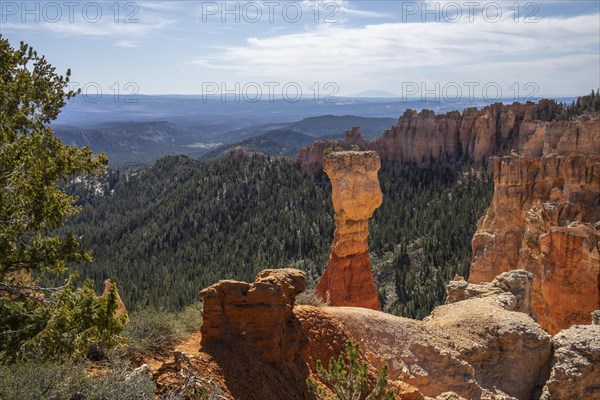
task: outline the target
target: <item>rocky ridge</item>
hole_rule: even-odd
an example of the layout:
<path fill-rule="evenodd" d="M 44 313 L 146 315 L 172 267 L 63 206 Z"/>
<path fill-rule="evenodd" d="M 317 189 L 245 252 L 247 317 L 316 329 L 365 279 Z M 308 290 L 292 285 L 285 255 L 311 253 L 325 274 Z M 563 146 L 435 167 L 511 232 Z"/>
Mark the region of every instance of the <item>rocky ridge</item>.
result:
<path fill-rule="evenodd" d="M 389 365 L 390 384 L 400 399 L 458 399 L 514 400 L 578 398 L 592 399 L 599 395 L 600 379 L 598 372 L 600 349 L 600 325 L 578 326 L 564 331 L 552 338 L 527 314 L 533 281 L 531 273 L 521 270 L 504 273 L 488 284 L 474 284 L 463 281 L 453 281 L 448 286 L 448 303 L 438 307 L 423 321 L 398 317 L 365 308 L 294 306 L 295 295 L 304 288 L 304 275 L 300 270 L 285 269 L 262 271 L 253 284 L 231 281 L 222 281 L 202 292 L 208 304 L 203 313 L 205 324 L 199 356 L 191 360 L 200 375 L 203 367 L 214 373 L 211 379 L 236 398 L 261 399 L 313 398 L 301 387 L 318 359 L 325 361 L 343 351 L 345 340 L 351 339 L 360 343 L 364 358 L 373 365 L 372 375 L 385 364 Z M 259 375 L 267 377 L 278 387 L 269 392 L 260 384 L 244 384 L 237 379 L 255 379 Z"/>
<path fill-rule="evenodd" d="M 400 380 L 417 387 L 424 395 L 434 397 L 450 391 L 465 399 L 531 399 L 543 384 L 543 374 L 551 354 L 551 339 L 532 318 L 519 311 L 527 302 L 526 298 L 531 289 L 531 276 L 525 271 L 513 271 L 498 278 L 496 283 L 463 290 L 462 300 L 437 307 L 424 321 L 414 320 L 348 308 L 329 308 L 323 311 L 335 316 L 362 346 L 368 359 L 377 367 L 388 364 L 391 379 Z"/>
<path fill-rule="evenodd" d="M 496 155 L 508 155 L 513 151 L 528 158 L 539 157 L 555 153 L 567 155 L 589 152 L 600 152 L 600 116 L 592 114 L 585 114 L 571 121 L 544 121 L 557 105 L 553 100 L 542 100 L 537 103 L 492 104 L 482 109 L 468 108 L 461 113 L 457 111 L 439 115 L 430 110 L 415 111 L 407 110 L 399 119 L 397 124 L 386 130 L 381 137 L 371 142 L 363 139 L 358 128 L 348 131 L 344 140 L 318 141 L 300 150 L 296 160 L 306 172 L 314 172 L 320 169 L 323 155 L 326 149 L 349 149 L 355 145 L 361 150 L 373 150 L 379 153 L 383 162 L 390 161 L 421 164 L 436 162 L 463 163 L 485 163 L 489 157 Z"/>

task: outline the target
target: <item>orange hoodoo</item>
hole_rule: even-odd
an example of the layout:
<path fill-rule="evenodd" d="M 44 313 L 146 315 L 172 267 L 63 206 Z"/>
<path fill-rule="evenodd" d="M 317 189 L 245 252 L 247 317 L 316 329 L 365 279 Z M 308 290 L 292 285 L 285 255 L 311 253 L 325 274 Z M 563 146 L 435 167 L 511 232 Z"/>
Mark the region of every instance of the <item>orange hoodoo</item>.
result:
<path fill-rule="evenodd" d="M 377 153 L 373 151 L 343 151 L 330 153 L 324 157 L 324 169 L 332 182 L 332 197 L 335 214 L 335 222 L 336 228 L 327 267 L 316 288 L 316 294 L 332 306 L 350 306 L 363 307 L 377 310 L 381 309 L 373 278 L 368 247 L 368 221 L 372 214 L 382 204 L 382 195 L 377 175 L 382 163 Z"/>

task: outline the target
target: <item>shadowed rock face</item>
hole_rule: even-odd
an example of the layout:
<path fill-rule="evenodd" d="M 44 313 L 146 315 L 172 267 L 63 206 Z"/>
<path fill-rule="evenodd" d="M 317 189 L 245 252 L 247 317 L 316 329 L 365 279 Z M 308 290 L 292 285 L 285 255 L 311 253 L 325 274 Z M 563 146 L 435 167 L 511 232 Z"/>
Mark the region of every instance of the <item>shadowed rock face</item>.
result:
<path fill-rule="evenodd" d="M 534 274 L 532 306 L 533 315 L 544 329 L 552 334 L 576 324 L 588 324 L 590 312 L 600 308 L 600 256 L 599 252 L 600 230 L 600 155 L 575 155 L 570 156 L 553 156 L 531 159 L 507 157 L 494 159 L 494 171 L 495 189 L 492 203 L 487 213 L 478 223 L 478 228 L 473 240 L 473 259 L 469 281 L 474 283 L 489 282 L 500 273 L 519 268 Z"/>
<path fill-rule="evenodd" d="M 295 269 L 269 269 L 259 273 L 253 283 L 228 280 L 221 281 L 203 290 L 199 294 L 204 300 L 202 334 L 202 345 L 218 343 L 249 349 L 261 356 L 267 362 L 273 364 L 294 364 L 299 357 L 305 341 L 302 329 L 293 312 L 295 297 L 305 290 L 305 273 Z"/>
<path fill-rule="evenodd" d="M 368 248 L 368 220 L 383 201 L 377 174 L 382 164 L 376 152 L 345 151 L 329 153 L 324 159 L 324 169 L 332 182 L 332 198 L 335 214 L 336 228 L 330 256 L 326 269 L 316 288 L 316 293 L 331 305 L 363 307 L 379 310 L 380 305 L 373 278 Z"/>

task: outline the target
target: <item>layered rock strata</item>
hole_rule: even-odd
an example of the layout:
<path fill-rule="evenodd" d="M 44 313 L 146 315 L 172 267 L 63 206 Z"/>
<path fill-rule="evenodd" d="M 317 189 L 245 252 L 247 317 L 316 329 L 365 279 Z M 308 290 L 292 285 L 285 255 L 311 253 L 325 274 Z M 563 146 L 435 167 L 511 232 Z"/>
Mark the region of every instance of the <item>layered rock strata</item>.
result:
<path fill-rule="evenodd" d="M 379 156 L 374 152 L 346 151 L 342 152 L 332 152 L 324 157 L 324 169 L 332 183 L 332 198 L 335 214 L 334 218 L 336 227 L 329 260 L 325 271 L 316 287 L 316 294 L 330 305 L 364 307 L 379 310 L 380 305 L 372 274 L 368 245 L 369 219 L 382 202 L 382 197 L 377 174 L 381 165 Z"/>
<path fill-rule="evenodd" d="M 300 149 L 297 160 L 304 171 L 313 173 L 322 170 L 323 166 L 324 156 L 327 151 L 338 150 L 349 150 L 353 148 L 355 149 L 364 150 L 368 148 L 371 143 L 364 139 L 363 138 L 359 127 L 354 127 L 351 129 L 347 130 L 343 139 L 339 140 L 319 140 L 314 142 L 308 146 Z"/>
<path fill-rule="evenodd" d="M 511 105 L 493 104 L 482 109 L 468 108 L 461 113 L 456 111 L 438 115 L 429 110 L 416 111 L 408 110 L 400 117 L 397 124 L 385 131 L 381 137 L 371 142 L 363 140 L 357 127 L 349 131 L 343 140 L 317 142 L 299 151 L 297 160 L 305 171 L 314 172 L 320 168 L 323 152 L 329 148 L 338 148 L 347 149 L 356 145 L 362 150 L 376 150 L 383 161 L 390 161 L 423 164 L 435 162 L 484 163 L 492 155 L 506 155 L 513 151 L 528 158 L 541 156 L 555 153 L 565 155 L 580 154 L 588 152 L 600 152 L 600 116 L 591 114 L 585 114 L 572 121 L 557 121 L 545 122 L 546 117 L 557 104 L 552 100 L 542 100 L 538 103 L 515 103 Z"/>
<path fill-rule="evenodd" d="M 478 228 L 473 240 L 473 258 L 469 280 L 474 283 L 489 282 L 500 273 L 519 268 L 532 272 L 534 276 L 532 303 L 532 313 L 543 328 L 552 334 L 576 324 L 588 323 L 590 312 L 600 308 L 600 155 L 558 156 L 554 155 L 530 160 L 522 157 L 493 158 L 495 188 L 493 200 L 487 213 L 478 223 Z"/>

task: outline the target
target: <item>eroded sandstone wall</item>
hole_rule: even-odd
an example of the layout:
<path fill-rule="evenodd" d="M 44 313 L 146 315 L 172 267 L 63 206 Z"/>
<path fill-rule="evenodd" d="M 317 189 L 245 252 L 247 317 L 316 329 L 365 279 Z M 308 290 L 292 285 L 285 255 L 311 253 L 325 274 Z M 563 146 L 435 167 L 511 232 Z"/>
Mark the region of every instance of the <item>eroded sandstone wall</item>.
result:
<path fill-rule="evenodd" d="M 478 228 L 473 240 L 473 259 L 469 280 L 474 283 L 489 282 L 500 273 L 519 268 L 532 272 L 534 276 L 532 307 L 532 313 L 544 329 L 553 334 L 564 328 L 588 322 L 590 312 L 600 308 L 600 154 L 561 156 L 556 155 L 532 159 L 521 157 L 493 158 L 495 187 L 493 200 L 487 213 L 478 223 Z"/>
<path fill-rule="evenodd" d="M 461 113 L 456 111 L 438 115 L 429 110 L 416 111 L 408 110 L 400 117 L 397 124 L 385 131 L 381 137 L 371 142 L 361 139 L 358 128 L 353 128 L 343 140 L 319 141 L 300 150 L 297 159 L 304 170 L 313 172 L 320 169 L 323 151 L 328 148 L 339 148 L 348 149 L 356 145 L 362 150 L 372 150 L 377 151 L 383 161 L 407 162 L 419 164 L 425 164 L 433 162 L 484 163 L 490 156 L 511 154 L 511 150 L 528 158 L 538 157 L 555 153 L 566 155 L 579 154 L 589 152 L 600 152 L 600 120 L 598 116 L 585 114 L 572 121 L 559 121 L 545 122 L 544 118 L 556 104 L 553 100 L 542 100 L 538 103 L 493 104 L 479 110 L 475 108 L 468 108 Z"/>
<path fill-rule="evenodd" d="M 511 271 L 497 278 L 493 283 L 482 285 L 472 285 L 462 280 L 462 288 L 449 288 L 449 295 L 461 291 L 458 301 L 437 307 L 430 316 L 422 321 L 399 317 L 366 309 L 343 307 L 323 307 L 319 309 L 328 318 L 336 320 L 361 346 L 368 360 L 378 369 L 387 364 L 389 368 L 389 379 L 393 381 L 399 380 L 416 387 L 426 396 L 435 397 L 451 390 L 465 399 L 524 400 L 532 399 L 545 382 L 544 371 L 551 359 L 551 338 L 532 318 L 522 311 L 526 309 L 531 291 L 532 275 L 526 271 Z M 308 351 L 321 345 L 309 343 Z"/>

